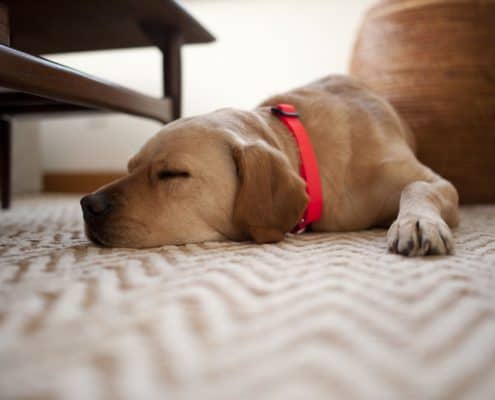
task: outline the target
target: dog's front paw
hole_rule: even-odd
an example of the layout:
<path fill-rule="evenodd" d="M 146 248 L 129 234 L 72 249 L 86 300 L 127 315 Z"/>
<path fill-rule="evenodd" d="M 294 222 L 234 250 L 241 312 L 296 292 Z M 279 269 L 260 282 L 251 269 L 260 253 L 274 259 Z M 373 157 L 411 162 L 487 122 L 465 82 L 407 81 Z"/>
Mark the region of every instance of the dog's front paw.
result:
<path fill-rule="evenodd" d="M 399 216 L 389 229 L 387 237 L 389 251 L 407 256 L 439 255 L 452 253 L 453 249 L 453 238 L 450 229 L 440 216 L 409 216 Z"/>

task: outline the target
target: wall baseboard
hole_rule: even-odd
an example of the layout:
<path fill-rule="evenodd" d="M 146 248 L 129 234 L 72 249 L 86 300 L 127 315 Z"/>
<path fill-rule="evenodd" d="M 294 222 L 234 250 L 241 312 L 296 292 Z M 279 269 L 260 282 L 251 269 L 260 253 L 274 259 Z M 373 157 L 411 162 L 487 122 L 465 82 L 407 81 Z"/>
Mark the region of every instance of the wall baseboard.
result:
<path fill-rule="evenodd" d="M 80 193 L 89 193 L 108 183 L 125 175 L 125 172 L 68 172 L 64 173 L 54 172 L 43 173 L 43 192 Z"/>

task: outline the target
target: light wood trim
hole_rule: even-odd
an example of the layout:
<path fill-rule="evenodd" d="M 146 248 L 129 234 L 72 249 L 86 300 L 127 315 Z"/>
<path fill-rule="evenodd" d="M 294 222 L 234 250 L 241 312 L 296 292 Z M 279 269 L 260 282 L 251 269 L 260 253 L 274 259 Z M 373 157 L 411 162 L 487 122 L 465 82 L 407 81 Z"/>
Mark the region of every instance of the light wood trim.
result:
<path fill-rule="evenodd" d="M 105 171 L 107 172 L 50 172 L 43 174 L 43 191 L 46 192 L 73 193 L 89 193 L 94 191 L 100 187 L 125 175 L 125 172 Z"/>
<path fill-rule="evenodd" d="M 104 110 L 119 111 L 134 115 L 151 118 L 165 123 L 171 121 L 171 103 L 169 99 L 154 98 L 91 76 L 56 63 L 15 50 L 0 44 L 0 86 L 33 94 L 76 105 L 99 108 Z"/>
<path fill-rule="evenodd" d="M 7 45 L 11 44 L 10 43 L 10 37 L 9 20 L 8 9 L 6 5 L 2 3 L 0 3 L 0 44 Z"/>

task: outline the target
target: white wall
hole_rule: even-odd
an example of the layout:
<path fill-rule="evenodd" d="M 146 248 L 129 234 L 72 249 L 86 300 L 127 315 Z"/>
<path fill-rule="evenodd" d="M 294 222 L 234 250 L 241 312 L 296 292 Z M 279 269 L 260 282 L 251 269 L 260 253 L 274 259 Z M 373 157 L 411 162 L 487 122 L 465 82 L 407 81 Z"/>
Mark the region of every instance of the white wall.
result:
<path fill-rule="evenodd" d="M 26 193 L 37 192 L 41 190 L 41 175 L 42 167 L 40 150 L 40 145 L 39 124 L 37 119 L 27 118 L 12 120 L 12 130 L 14 133 L 12 136 L 12 158 L 13 162 L 12 169 L 12 191 L 15 193 Z"/>
<path fill-rule="evenodd" d="M 217 42 L 209 45 L 187 45 L 183 51 L 184 115 L 189 116 L 207 112 L 223 106 L 251 108 L 268 95 L 305 83 L 326 74 L 346 71 L 355 33 L 364 11 L 375 0 L 190 0 L 183 3 L 217 38 Z M 40 123 L 42 156 L 42 164 L 45 171 L 123 170 L 127 160 L 159 127 L 157 123 L 121 115 L 86 115 L 82 117 L 45 120 Z M 153 95 L 160 95 L 161 81 L 161 58 L 157 49 L 144 49 L 63 55 L 50 57 L 57 61 Z"/>

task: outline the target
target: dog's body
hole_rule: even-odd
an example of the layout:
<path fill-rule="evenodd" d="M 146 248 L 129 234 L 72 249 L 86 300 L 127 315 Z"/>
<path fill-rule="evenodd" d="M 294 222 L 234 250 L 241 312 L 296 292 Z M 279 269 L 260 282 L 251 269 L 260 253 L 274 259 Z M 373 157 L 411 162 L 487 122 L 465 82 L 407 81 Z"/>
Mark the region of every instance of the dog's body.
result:
<path fill-rule="evenodd" d="M 414 155 L 414 139 L 407 127 L 388 103 L 351 79 L 343 76 L 330 76 L 301 88 L 270 98 L 253 111 L 223 109 L 207 115 L 179 120 L 168 125 L 145 145 L 129 163 L 129 176 L 82 200 L 88 236 L 101 244 L 112 246 L 145 247 L 211 240 L 236 240 L 253 239 L 258 242 L 271 242 L 280 240 L 295 226 L 305 209 L 308 201 L 304 182 L 299 176 L 299 153 L 294 139 L 283 123 L 270 112 L 270 106 L 286 102 L 295 106 L 312 142 L 320 170 L 324 204 L 322 218 L 311 226 L 314 231 L 346 231 L 388 225 L 395 219 L 388 233 L 389 250 L 407 255 L 442 254 L 452 251 L 452 237 L 448 225 L 452 227 L 458 223 L 458 196 L 454 187 L 419 162 Z"/>

